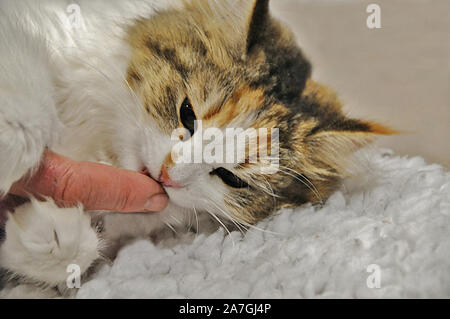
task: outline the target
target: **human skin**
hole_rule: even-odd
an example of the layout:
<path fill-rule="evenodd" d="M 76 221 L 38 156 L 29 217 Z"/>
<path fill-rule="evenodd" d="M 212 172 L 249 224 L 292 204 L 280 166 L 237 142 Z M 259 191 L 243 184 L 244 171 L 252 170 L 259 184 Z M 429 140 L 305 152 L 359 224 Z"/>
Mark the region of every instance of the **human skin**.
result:
<path fill-rule="evenodd" d="M 148 212 L 159 211 L 165 208 L 168 198 L 160 184 L 147 176 L 134 171 L 119 169 L 107 165 L 91 162 L 79 162 L 55 153 L 50 150 L 46 150 L 43 155 L 40 166 L 32 176 L 26 176 L 12 186 L 10 190 L 10 194 L 26 197 L 50 197 L 59 205 L 63 207 L 75 206 L 81 203 L 86 210 L 107 210 L 121 212 Z"/>

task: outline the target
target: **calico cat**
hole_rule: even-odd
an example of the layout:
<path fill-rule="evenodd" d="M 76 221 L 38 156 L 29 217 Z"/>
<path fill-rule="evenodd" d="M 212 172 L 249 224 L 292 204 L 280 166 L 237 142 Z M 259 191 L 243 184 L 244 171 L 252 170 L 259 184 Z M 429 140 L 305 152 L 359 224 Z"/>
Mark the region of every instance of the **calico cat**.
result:
<path fill-rule="evenodd" d="M 268 0 L 188 1 L 78 1 L 82 22 L 76 28 L 68 22 L 66 9 L 70 2 L 45 0 L 38 3 L 29 1 L 2 1 L 0 12 L 0 191 L 7 193 L 13 183 L 37 166 L 45 147 L 77 160 L 104 161 L 118 167 L 139 171 L 144 170 L 155 180 L 162 174 L 172 183 L 163 184 L 171 202 L 163 212 L 148 214 L 106 214 L 101 216 L 102 232 L 91 226 L 91 213 L 85 214 L 81 207 L 59 208 L 51 201 L 42 202 L 33 199 L 8 216 L 5 239 L 0 247 L 0 264 L 9 274 L 52 286 L 66 282 L 68 264 L 78 264 L 84 273 L 104 254 L 104 249 L 122 242 L 127 238 L 146 237 L 165 226 L 183 225 L 197 213 L 209 213 L 222 222 L 246 226 L 254 224 L 283 207 L 296 207 L 308 202 L 317 203 L 326 199 L 338 186 L 346 171 L 345 166 L 352 153 L 372 140 L 376 134 L 390 134 L 391 130 L 379 124 L 347 118 L 341 110 L 341 104 L 333 92 L 310 78 L 311 66 L 297 45 L 289 29 L 270 15 Z M 176 163 L 171 156 L 171 149 L 175 142 L 171 137 L 173 131 L 183 127 L 196 136 L 194 120 L 201 120 L 204 128 L 214 127 L 224 131 L 226 127 L 278 128 L 279 170 L 266 175 L 259 168 L 260 163 Z"/>

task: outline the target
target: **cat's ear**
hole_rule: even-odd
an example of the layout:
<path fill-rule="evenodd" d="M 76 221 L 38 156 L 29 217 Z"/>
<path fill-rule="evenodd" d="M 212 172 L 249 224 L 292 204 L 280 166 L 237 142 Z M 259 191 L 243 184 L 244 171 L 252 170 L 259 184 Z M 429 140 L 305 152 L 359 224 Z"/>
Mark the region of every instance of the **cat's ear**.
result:
<path fill-rule="evenodd" d="M 390 135 L 397 134 L 396 131 L 388 127 L 378 123 L 346 118 L 342 116 L 341 118 L 330 119 L 319 124 L 312 129 L 307 135 L 305 140 L 311 144 L 318 145 L 319 147 L 332 148 L 342 146 L 353 151 L 363 146 L 374 139 L 378 135 Z"/>
<path fill-rule="evenodd" d="M 261 41 L 261 37 L 270 21 L 269 6 L 269 0 L 252 0 L 251 7 L 251 11 L 248 20 L 247 24 L 246 43 L 246 53 L 248 54 L 252 51 L 253 47 Z"/>
<path fill-rule="evenodd" d="M 321 167 L 323 168 L 327 167 L 326 171 L 340 174 L 347 165 L 351 154 L 370 143 L 379 135 L 391 135 L 399 133 L 388 127 L 378 123 L 351 119 L 342 116 L 316 126 L 307 134 L 304 140 L 307 146 L 308 153 L 312 162 L 326 164 Z"/>
<path fill-rule="evenodd" d="M 312 115 L 318 120 L 309 123 L 307 125 L 300 123 L 298 133 L 305 137 L 304 140 L 308 146 L 308 150 L 317 157 L 322 158 L 329 162 L 345 157 L 374 140 L 377 135 L 391 135 L 399 133 L 388 127 L 378 123 L 348 118 L 342 113 L 342 105 L 338 97 L 335 92 L 324 85 L 315 81 L 308 79 L 302 95 L 305 104 L 303 111 Z"/>

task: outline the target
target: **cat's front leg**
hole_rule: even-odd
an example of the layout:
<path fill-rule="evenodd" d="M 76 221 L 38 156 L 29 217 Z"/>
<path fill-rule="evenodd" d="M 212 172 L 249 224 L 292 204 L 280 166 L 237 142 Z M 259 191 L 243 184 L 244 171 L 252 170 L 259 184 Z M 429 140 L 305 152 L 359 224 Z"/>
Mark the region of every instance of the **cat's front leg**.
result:
<path fill-rule="evenodd" d="M 12 184 L 32 169 L 38 166 L 45 147 L 51 147 L 58 135 L 62 125 L 58 118 L 54 100 L 54 87 L 50 70 L 50 59 L 46 43 L 46 39 L 39 35 L 32 33 L 24 24 L 23 26 L 0 11 L 0 149 L 0 196 L 8 192 Z"/>
<path fill-rule="evenodd" d="M 53 286 L 64 285 L 71 272 L 79 270 L 81 276 L 99 257 L 100 241 L 95 230 L 91 226 L 91 218 L 80 208 L 59 208 L 52 202 L 39 202 L 33 199 L 31 202 L 16 208 L 14 212 L 9 214 L 5 229 L 6 237 L 0 248 L 0 267 L 6 269 L 9 275 L 17 275 L 33 282 L 43 283 Z"/>

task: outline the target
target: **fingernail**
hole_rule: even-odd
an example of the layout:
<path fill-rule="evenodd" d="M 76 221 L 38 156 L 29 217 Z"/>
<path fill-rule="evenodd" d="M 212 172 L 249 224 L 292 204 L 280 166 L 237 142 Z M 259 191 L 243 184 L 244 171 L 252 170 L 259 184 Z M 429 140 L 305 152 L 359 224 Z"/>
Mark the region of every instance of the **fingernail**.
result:
<path fill-rule="evenodd" d="M 166 207 L 168 202 L 168 196 L 165 194 L 157 194 L 153 196 L 145 203 L 144 207 L 144 211 L 152 212 L 156 211 L 160 211 Z"/>

